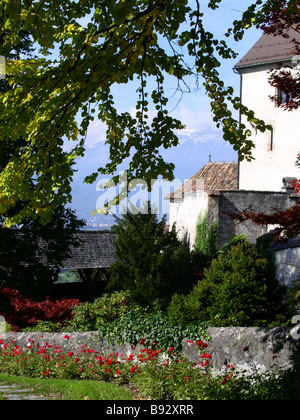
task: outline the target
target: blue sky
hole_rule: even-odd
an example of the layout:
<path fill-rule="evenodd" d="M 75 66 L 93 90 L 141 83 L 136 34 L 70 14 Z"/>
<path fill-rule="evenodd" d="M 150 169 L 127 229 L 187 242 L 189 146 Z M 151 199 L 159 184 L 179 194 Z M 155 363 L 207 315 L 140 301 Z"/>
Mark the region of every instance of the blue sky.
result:
<path fill-rule="evenodd" d="M 183 181 L 192 176 L 204 165 L 208 162 L 208 155 L 211 154 L 212 161 L 230 161 L 237 160 L 237 156 L 229 144 L 222 139 L 222 132 L 215 127 L 210 110 L 209 99 L 205 94 L 204 88 L 197 91 L 193 90 L 194 80 L 188 80 L 191 86 L 191 92 L 184 95 L 176 107 L 179 97 L 175 97 L 170 100 L 169 110 L 175 108 L 171 115 L 181 120 L 186 127 L 179 135 L 180 145 L 163 153 L 166 160 L 175 164 L 174 177 Z M 74 179 L 73 192 L 74 190 L 73 208 L 82 210 L 84 207 L 88 213 L 95 209 L 97 193 L 96 188 L 97 183 L 90 185 L 83 184 L 83 178 L 99 168 L 105 165 L 108 159 L 108 148 L 105 144 L 105 126 L 100 122 L 96 120 L 89 127 L 86 144 L 87 149 L 84 158 L 78 161 L 77 167 L 78 171 Z M 250 0 L 223 0 L 219 9 L 215 11 L 208 9 L 203 9 L 207 29 L 221 39 L 234 20 L 240 19 L 243 11 L 254 1 Z M 242 41 L 237 42 L 230 38 L 227 42 L 240 55 L 237 59 L 223 61 L 220 73 L 225 84 L 233 87 L 235 95 L 239 97 L 240 83 L 240 77 L 233 72 L 233 67 L 238 60 L 243 57 L 259 38 L 262 31 L 252 28 L 247 31 Z M 120 111 L 134 112 L 136 99 L 134 86 L 129 85 L 120 87 L 115 91 Z M 175 81 L 166 85 L 166 91 L 171 97 L 175 87 Z"/>

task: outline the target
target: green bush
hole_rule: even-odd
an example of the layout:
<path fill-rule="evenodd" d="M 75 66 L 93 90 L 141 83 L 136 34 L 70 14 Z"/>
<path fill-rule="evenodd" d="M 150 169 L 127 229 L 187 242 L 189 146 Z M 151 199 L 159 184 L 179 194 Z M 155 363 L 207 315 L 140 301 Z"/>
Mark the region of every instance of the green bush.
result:
<path fill-rule="evenodd" d="M 231 249 L 225 256 L 221 256 L 216 260 L 212 261 L 211 267 L 205 273 L 206 281 L 218 285 L 214 298 L 214 304 L 211 309 L 212 313 L 211 315 L 220 317 L 222 320 L 230 318 L 246 326 L 258 320 L 264 320 L 269 317 L 271 309 L 267 300 L 267 260 L 260 258 L 255 248 L 244 241 Z"/>
<path fill-rule="evenodd" d="M 61 332 L 63 328 L 61 323 L 56 323 L 49 321 L 38 321 L 36 325 L 34 327 L 30 327 L 22 329 L 23 332 L 32 332 L 36 331 L 41 332 L 51 332 L 49 333 L 56 332 Z"/>
<path fill-rule="evenodd" d="M 215 294 L 213 290 L 215 286 L 204 280 L 200 280 L 197 285 L 193 288 L 192 292 L 186 296 L 178 294 L 173 295 L 171 302 L 168 308 L 168 314 L 170 321 L 173 325 L 179 325 L 186 326 L 195 322 L 199 322 L 209 321 L 211 318 L 211 307 L 212 307 Z"/>
<path fill-rule="evenodd" d="M 182 340 L 187 337 L 195 340 L 210 338 L 206 332 L 208 323 L 199 323 L 194 326 L 188 326 L 184 327 L 180 325 L 174 326 L 171 323 L 166 312 L 158 309 L 143 308 L 138 306 L 133 306 L 128 312 L 117 318 L 112 322 L 105 322 L 99 329 L 99 334 L 106 339 L 113 342 L 117 338 L 120 343 L 129 343 L 133 345 L 139 344 L 142 338 L 144 346 L 151 346 L 155 342 L 157 347 L 167 349 L 172 346 L 174 352 L 179 352 L 182 348 Z"/>
<path fill-rule="evenodd" d="M 103 323 L 110 322 L 122 316 L 128 309 L 130 302 L 130 292 L 126 291 L 117 291 L 110 294 L 105 294 L 100 298 L 95 299 L 92 303 L 86 302 L 81 304 L 74 309 L 74 315 L 68 324 L 68 329 L 75 331 L 93 331 L 98 330 Z"/>
<path fill-rule="evenodd" d="M 283 313 L 285 308 L 282 303 L 285 289 L 279 287 L 278 283 L 270 275 L 269 265 L 266 258 L 261 258 L 256 248 L 247 242 L 243 241 L 229 250 L 226 254 L 220 254 L 218 258 L 212 261 L 210 268 L 205 270 L 205 278 L 197 284 L 189 295 L 185 297 L 174 296 L 168 308 L 169 317 L 173 324 L 187 325 L 194 322 L 213 321 L 216 326 L 221 325 L 255 326 L 268 324 L 274 320 L 279 313 Z"/>
<path fill-rule="evenodd" d="M 226 244 L 224 244 L 218 252 L 219 256 L 221 254 L 226 254 L 232 247 L 237 245 L 240 243 L 245 241 L 246 240 L 246 236 L 244 234 L 240 234 L 240 235 L 235 236 L 229 240 Z"/>

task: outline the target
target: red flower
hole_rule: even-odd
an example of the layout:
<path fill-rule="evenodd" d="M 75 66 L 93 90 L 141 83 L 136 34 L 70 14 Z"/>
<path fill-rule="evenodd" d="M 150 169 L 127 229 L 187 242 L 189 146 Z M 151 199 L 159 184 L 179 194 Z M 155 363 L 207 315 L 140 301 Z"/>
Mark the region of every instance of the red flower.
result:
<path fill-rule="evenodd" d="M 116 371 L 117 375 L 120 375 L 120 369 L 119 369 Z"/>
<path fill-rule="evenodd" d="M 76 358 L 75 361 L 75 363 L 78 363 L 80 359 L 78 358 Z"/>
<path fill-rule="evenodd" d="M 227 382 L 227 378 L 224 378 L 222 382 L 222 385 L 225 385 Z"/>
<path fill-rule="evenodd" d="M 248 346 L 245 346 L 243 349 L 243 351 L 248 351 Z"/>
<path fill-rule="evenodd" d="M 47 370 L 46 372 L 45 370 L 45 375 L 48 376 L 49 374 L 49 370 Z"/>
<path fill-rule="evenodd" d="M 74 352 L 68 352 L 68 356 L 73 356 L 74 354 Z"/>
<path fill-rule="evenodd" d="M 69 336 L 67 335 L 64 336 L 65 339 L 69 339 Z"/>

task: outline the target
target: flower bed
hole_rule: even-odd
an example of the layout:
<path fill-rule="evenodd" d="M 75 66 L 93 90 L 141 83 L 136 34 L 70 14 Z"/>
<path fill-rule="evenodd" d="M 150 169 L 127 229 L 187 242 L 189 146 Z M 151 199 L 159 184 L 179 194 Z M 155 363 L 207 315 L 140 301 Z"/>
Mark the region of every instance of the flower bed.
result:
<path fill-rule="evenodd" d="M 86 343 L 83 339 L 88 338 L 88 334 L 77 336 L 75 341 L 73 334 L 58 334 L 61 342 L 49 341 L 51 336 L 55 338 L 55 334 L 34 333 L 31 337 L 30 334 L 6 333 L 0 339 L 0 372 L 22 376 L 45 378 L 78 379 L 90 379 L 102 381 L 114 381 L 120 384 L 130 384 L 136 386 L 143 395 L 153 399 L 250 399 L 255 398 L 262 399 L 283 398 L 286 392 L 290 392 L 281 376 L 256 372 L 254 376 L 243 375 L 234 364 L 228 363 L 218 375 L 214 375 L 210 369 L 214 355 L 209 352 L 210 345 L 200 340 L 185 340 L 184 344 L 193 354 L 197 353 L 199 361 L 191 361 L 182 354 L 174 353 L 174 347 L 160 348 L 155 341 L 149 346 L 145 346 L 145 339 L 141 339 L 136 347 L 128 346 L 121 351 L 108 352 L 103 343 L 97 347 L 94 336 Z M 250 349 L 241 342 L 243 353 L 247 356 Z M 290 382 L 294 390 L 298 389 L 293 382 Z M 95 347 L 91 345 L 94 341 Z"/>
<path fill-rule="evenodd" d="M 211 355 L 204 352 L 208 345 L 199 340 L 197 344 L 198 348 L 201 353 L 201 361 L 196 364 L 188 361 L 184 358 L 179 358 L 173 352 L 173 346 L 167 349 L 159 348 L 154 341 L 150 347 L 144 347 L 145 340 L 141 339 L 138 348 L 134 347 L 124 353 L 113 352 L 105 355 L 85 344 L 80 344 L 72 351 L 65 346 L 51 344 L 44 335 L 40 333 L 38 345 L 33 338 L 28 338 L 26 345 L 21 347 L 14 339 L 7 341 L 0 337 L 0 372 L 21 376 L 47 378 L 74 379 L 85 379 L 105 381 L 115 381 L 119 383 L 131 383 L 140 382 L 137 378 L 141 373 L 147 377 L 148 368 L 154 375 L 159 366 L 162 368 L 170 386 L 174 377 L 174 372 L 181 379 L 182 383 L 187 383 L 195 374 L 197 368 L 197 375 L 204 375 L 207 369 Z M 63 338 L 68 345 L 70 338 L 69 334 L 64 334 Z M 168 393 L 165 389 L 164 394 Z"/>

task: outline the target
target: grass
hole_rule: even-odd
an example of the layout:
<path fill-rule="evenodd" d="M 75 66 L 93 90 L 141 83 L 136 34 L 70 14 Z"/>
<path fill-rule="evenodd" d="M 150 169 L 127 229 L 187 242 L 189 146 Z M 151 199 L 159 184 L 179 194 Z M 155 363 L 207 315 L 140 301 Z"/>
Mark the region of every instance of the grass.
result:
<path fill-rule="evenodd" d="M 120 385 L 90 380 L 76 380 L 54 379 L 41 379 L 21 377 L 0 373 L 0 383 L 5 384 L 13 384 L 22 388 L 27 387 L 34 389 L 34 393 L 38 395 L 49 396 L 54 399 L 61 400 L 131 400 L 135 399 L 133 393 Z M 2 399 L 0 394 L 0 400 Z"/>

